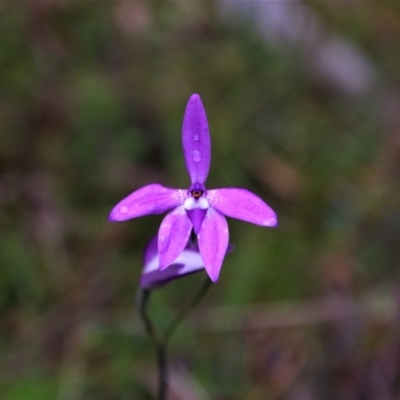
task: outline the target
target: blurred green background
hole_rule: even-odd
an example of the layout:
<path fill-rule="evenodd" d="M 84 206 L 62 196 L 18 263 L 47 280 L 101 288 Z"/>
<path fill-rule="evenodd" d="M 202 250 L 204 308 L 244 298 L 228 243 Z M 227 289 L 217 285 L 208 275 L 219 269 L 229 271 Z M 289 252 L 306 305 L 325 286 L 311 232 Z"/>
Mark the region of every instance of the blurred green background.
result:
<path fill-rule="evenodd" d="M 157 232 L 162 216 L 152 216 L 114 225 L 106 221 L 109 211 L 120 199 L 141 186 L 156 182 L 175 188 L 189 185 L 181 148 L 181 126 L 185 105 L 191 93 L 200 93 L 207 112 L 212 138 L 212 164 L 207 187 L 241 186 L 257 193 L 279 214 L 279 229 L 267 229 L 229 219 L 231 241 L 236 249 L 226 259 L 219 281 L 177 333 L 170 346 L 171 399 L 198 399 L 383 400 L 400 398 L 400 288 L 398 279 L 400 215 L 400 3 L 391 1 L 370 2 L 300 1 L 178 1 L 12 0 L 0 3 L 0 398 L 8 400 L 76 400 L 151 399 L 155 386 L 154 352 L 134 309 L 135 294 L 140 275 L 143 245 Z M 154 296 L 151 312 L 162 328 L 205 278 L 199 274 L 169 285 Z"/>

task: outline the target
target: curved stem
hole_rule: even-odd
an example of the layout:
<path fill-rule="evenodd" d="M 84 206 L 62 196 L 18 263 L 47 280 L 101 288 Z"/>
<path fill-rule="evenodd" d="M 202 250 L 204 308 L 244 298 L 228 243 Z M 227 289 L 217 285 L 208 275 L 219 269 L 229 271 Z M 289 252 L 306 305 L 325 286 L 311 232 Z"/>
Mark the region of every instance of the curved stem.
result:
<path fill-rule="evenodd" d="M 166 343 L 169 341 L 176 329 L 180 324 L 185 319 L 192 309 L 194 309 L 204 296 L 207 292 L 211 286 L 212 281 L 207 276 L 204 282 L 199 291 L 189 304 L 179 312 L 175 319 L 171 323 L 164 333 L 163 338 Z"/>
<path fill-rule="evenodd" d="M 207 276 L 206 279 L 199 291 L 189 304 L 181 310 L 165 331 L 163 335 L 159 336 L 156 331 L 147 311 L 147 305 L 149 301 L 151 293 L 151 290 L 145 289 L 146 290 L 139 289 L 138 296 L 138 310 L 144 324 L 147 335 L 149 336 L 156 350 L 159 378 L 157 400 L 167 400 L 168 380 L 167 355 L 167 346 L 170 339 L 178 326 L 186 317 L 193 308 L 197 305 L 207 292 L 211 285 L 211 281 Z"/>
<path fill-rule="evenodd" d="M 144 324 L 146 332 L 151 339 L 154 344 L 158 343 L 158 339 L 153 325 L 150 318 L 147 313 L 147 306 L 151 293 L 151 291 L 147 289 L 141 290 L 143 289 L 139 288 L 137 301 L 138 305 L 138 310 Z"/>
<path fill-rule="evenodd" d="M 167 388 L 168 376 L 167 372 L 166 351 L 166 344 L 163 340 L 159 338 L 151 321 L 150 317 L 147 312 L 147 305 L 151 294 L 151 290 L 145 290 L 139 289 L 138 296 L 138 310 L 144 324 L 147 335 L 149 336 L 156 350 L 157 362 L 159 376 L 158 389 L 157 400 L 165 400 L 167 395 Z"/>
<path fill-rule="evenodd" d="M 167 356 L 166 352 L 167 348 L 167 343 L 163 342 L 158 343 L 156 348 L 157 352 L 157 362 L 159 374 L 159 380 L 157 400 L 164 400 L 167 398 L 168 382 Z"/>

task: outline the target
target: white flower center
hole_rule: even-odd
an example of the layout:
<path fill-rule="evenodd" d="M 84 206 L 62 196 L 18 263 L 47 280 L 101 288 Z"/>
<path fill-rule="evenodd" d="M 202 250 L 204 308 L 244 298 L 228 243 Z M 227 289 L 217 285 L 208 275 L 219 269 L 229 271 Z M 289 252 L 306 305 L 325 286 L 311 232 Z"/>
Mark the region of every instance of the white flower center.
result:
<path fill-rule="evenodd" d="M 191 210 L 197 208 L 204 209 L 202 210 L 208 209 L 209 205 L 209 203 L 207 199 L 203 197 L 196 199 L 192 197 L 188 197 L 185 201 L 184 204 L 184 208 L 187 210 Z"/>

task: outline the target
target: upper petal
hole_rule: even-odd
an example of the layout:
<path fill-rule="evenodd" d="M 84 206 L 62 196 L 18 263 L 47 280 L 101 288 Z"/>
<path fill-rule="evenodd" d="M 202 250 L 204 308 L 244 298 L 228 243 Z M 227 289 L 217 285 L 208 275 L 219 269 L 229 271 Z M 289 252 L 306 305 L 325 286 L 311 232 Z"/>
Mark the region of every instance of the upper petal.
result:
<path fill-rule="evenodd" d="M 210 167 L 211 147 L 208 123 L 205 111 L 199 95 L 194 93 L 190 98 L 187 105 L 183 121 L 182 136 L 183 149 L 186 165 L 192 184 L 197 182 L 203 184 L 208 176 L 209 168 Z"/>
<path fill-rule="evenodd" d="M 160 269 L 164 269 L 171 265 L 183 250 L 187 244 L 192 228 L 192 224 L 186 213 L 184 207 L 180 206 L 168 214 L 164 219 L 161 224 L 158 235 L 158 250 L 160 258 Z"/>
<path fill-rule="evenodd" d="M 150 184 L 137 190 L 119 202 L 112 210 L 109 216 L 109 221 L 124 221 L 133 218 L 145 215 L 162 213 L 181 204 L 186 196 L 184 190 L 167 188 L 158 184 Z"/>
<path fill-rule="evenodd" d="M 199 248 L 207 273 L 212 281 L 216 282 L 218 279 L 223 260 L 227 250 L 229 238 L 228 226 L 225 217 L 217 211 L 209 207 L 205 218 L 203 221 L 200 232 L 198 235 L 198 240 Z"/>
<path fill-rule="evenodd" d="M 207 191 L 207 198 L 211 206 L 223 214 L 230 217 L 243 220 L 254 224 L 273 227 L 277 225 L 277 217 L 275 213 L 266 203 L 253 193 L 245 189 L 229 188 L 224 188 Z"/>

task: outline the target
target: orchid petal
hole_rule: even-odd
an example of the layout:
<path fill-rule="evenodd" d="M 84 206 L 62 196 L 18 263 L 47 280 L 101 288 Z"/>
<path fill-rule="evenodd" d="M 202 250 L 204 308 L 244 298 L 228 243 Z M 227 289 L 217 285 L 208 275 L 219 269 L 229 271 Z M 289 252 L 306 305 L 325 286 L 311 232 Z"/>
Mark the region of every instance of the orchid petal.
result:
<path fill-rule="evenodd" d="M 189 240 L 185 248 L 182 252 L 173 262 L 169 267 L 161 271 L 158 266 L 160 266 L 157 245 L 158 238 L 156 235 L 148 244 L 145 249 L 144 254 L 143 269 L 140 281 L 141 288 L 151 290 L 162 286 L 173 280 L 204 270 L 204 263 L 198 249 L 198 245 Z M 233 249 L 234 245 L 230 244 L 228 246 L 226 254 L 230 253 Z"/>
<path fill-rule="evenodd" d="M 156 236 L 150 240 L 146 246 L 144 251 L 143 258 L 144 271 L 147 272 L 148 266 L 151 265 L 152 261 L 155 257 L 158 257 L 158 237 Z M 151 268 L 148 270 L 150 271 L 153 269 Z"/>
<path fill-rule="evenodd" d="M 109 216 L 109 221 L 122 221 L 150 214 L 159 214 L 178 206 L 183 202 L 186 195 L 184 190 L 167 188 L 158 184 L 150 184 L 139 189 L 132 193 L 117 204 L 112 210 Z"/>
<path fill-rule="evenodd" d="M 206 209 L 196 208 L 194 208 L 190 210 L 186 210 L 187 214 L 193 225 L 194 232 L 197 234 L 200 232 L 201 226 L 207 211 Z"/>
<path fill-rule="evenodd" d="M 228 247 L 229 235 L 227 222 L 224 216 L 217 211 L 209 207 L 205 218 L 203 221 L 200 232 L 198 236 L 199 249 L 207 272 L 210 278 L 214 282 L 218 281 L 220 270 Z"/>
<path fill-rule="evenodd" d="M 186 165 L 192 184 L 197 183 L 204 183 L 208 175 L 211 157 L 211 147 L 208 123 L 205 111 L 199 95 L 194 93 L 190 98 L 187 105 L 183 121 L 182 136 L 183 149 Z"/>
<path fill-rule="evenodd" d="M 257 225 L 273 227 L 277 226 L 277 217 L 275 213 L 266 203 L 253 193 L 245 189 L 229 188 L 224 188 L 207 191 L 207 198 L 211 206 L 226 216 L 249 222 Z"/>
<path fill-rule="evenodd" d="M 192 229 L 192 224 L 186 213 L 186 211 L 182 205 L 168 214 L 163 220 L 160 227 L 158 235 L 158 249 L 160 257 L 160 269 L 162 270 L 168 267 L 176 259 L 186 246 Z"/>

